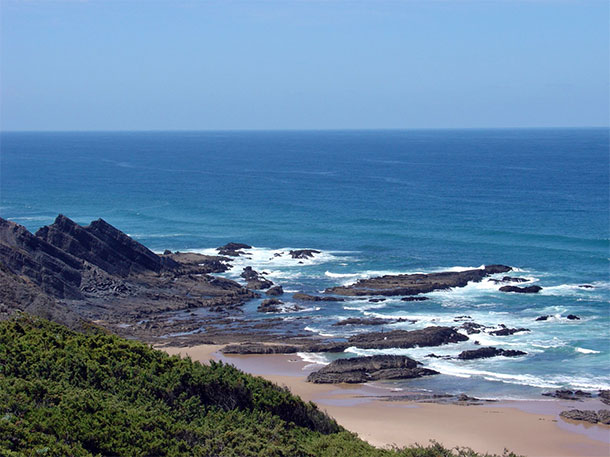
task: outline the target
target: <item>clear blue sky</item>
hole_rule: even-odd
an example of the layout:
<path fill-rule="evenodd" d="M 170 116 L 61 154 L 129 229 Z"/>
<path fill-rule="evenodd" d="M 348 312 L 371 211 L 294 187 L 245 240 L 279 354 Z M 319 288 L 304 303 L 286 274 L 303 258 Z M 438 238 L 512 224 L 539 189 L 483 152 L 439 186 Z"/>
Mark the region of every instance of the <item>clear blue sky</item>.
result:
<path fill-rule="evenodd" d="M 2 130 L 296 129 L 367 128 L 608 126 L 609 122 L 609 2 L 586 0 L 388 1 L 232 1 L 0 0 L 2 17 L 0 119 Z"/>

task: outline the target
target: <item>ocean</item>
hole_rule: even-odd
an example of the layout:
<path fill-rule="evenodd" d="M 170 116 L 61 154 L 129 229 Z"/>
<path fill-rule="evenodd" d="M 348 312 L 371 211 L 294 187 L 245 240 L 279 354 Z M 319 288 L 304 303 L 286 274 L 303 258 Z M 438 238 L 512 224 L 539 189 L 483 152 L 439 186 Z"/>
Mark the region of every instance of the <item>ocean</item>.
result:
<path fill-rule="evenodd" d="M 265 272 L 288 292 L 282 299 L 290 304 L 290 292 L 318 293 L 324 288 L 382 274 L 442 271 L 499 263 L 515 267 L 514 274 L 544 288 L 538 295 L 500 293 L 499 286 L 488 280 L 453 290 L 432 292 L 426 302 L 402 302 L 399 298 L 373 303 L 364 298 L 335 303 L 315 303 L 303 311 L 281 313 L 288 321 L 304 316 L 304 332 L 339 337 L 380 328 L 351 328 L 331 326 L 341 318 L 361 316 L 417 319 L 417 323 L 389 323 L 384 329 L 412 329 L 435 325 L 460 325 L 455 318 L 466 314 L 479 324 L 524 327 L 532 331 L 509 336 L 473 335 L 468 342 L 441 347 L 400 350 L 348 350 L 348 355 L 395 353 L 412 356 L 443 375 L 388 384 L 392 389 L 420 389 L 498 398 L 540 398 L 540 392 L 557 388 L 610 389 L 610 346 L 609 133 L 607 129 L 499 129 L 489 130 L 147 132 L 33 133 L 3 132 L 0 136 L 0 215 L 35 231 L 61 213 L 84 225 L 101 217 L 155 251 L 173 250 L 215 253 L 214 248 L 233 240 L 255 246 L 225 275 L 236 279 L 245 264 Z M 528 352 L 528 356 L 467 361 L 427 358 L 426 354 L 451 355 L 473 348 L 475 339 L 482 344 Z M 301 263 L 285 254 L 292 248 L 316 248 L 322 253 Z M 336 355 L 300 354 L 307 360 L 325 362 Z M 245 305 L 246 312 L 256 316 L 257 300 Z M 551 315 L 547 321 L 535 321 L 540 315 Z M 566 320 L 568 314 L 577 315 L 581 320 Z"/>

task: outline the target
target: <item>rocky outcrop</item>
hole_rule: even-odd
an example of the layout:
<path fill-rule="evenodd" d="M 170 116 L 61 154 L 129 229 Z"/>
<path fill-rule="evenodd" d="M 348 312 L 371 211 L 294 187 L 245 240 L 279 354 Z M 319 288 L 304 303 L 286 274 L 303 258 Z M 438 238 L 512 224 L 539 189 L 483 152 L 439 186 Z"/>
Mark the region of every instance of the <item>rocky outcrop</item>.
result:
<path fill-rule="evenodd" d="M 298 292 L 293 294 L 293 299 L 304 301 L 312 301 L 317 302 L 324 301 L 329 302 L 333 301 L 335 302 L 344 301 L 344 299 L 330 296 L 314 296 L 307 294 Z"/>
<path fill-rule="evenodd" d="M 511 282 L 518 283 L 528 282 L 528 279 L 516 277 L 505 276 L 501 279 L 490 279 L 490 281 L 496 284 L 509 283 Z"/>
<path fill-rule="evenodd" d="M 267 289 L 273 286 L 273 282 L 265 278 L 259 273 L 254 270 L 249 266 L 245 267 L 240 275 L 243 278 L 247 281 L 247 288 L 254 290 L 262 290 Z"/>
<path fill-rule="evenodd" d="M 281 311 L 280 305 L 283 305 L 283 302 L 277 299 L 273 298 L 271 299 L 267 299 L 262 301 L 260 305 L 258 306 L 257 311 L 261 312 L 270 313 L 276 313 Z"/>
<path fill-rule="evenodd" d="M 546 321 L 554 316 L 548 315 L 543 315 L 536 318 L 535 321 Z M 580 317 L 572 314 L 570 314 L 565 317 L 565 318 L 569 320 L 580 320 Z"/>
<path fill-rule="evenodd" d="M 175 271 L 185 274 L 199 274 L 222 273 L 227 271 L 230 267 L 227 263 L 231 259 L 224 257 L 212 256 L 189 252 L 173 252 L 166 250 L 162 256 L 162 258 L 168 258 L 177 264 Z M 167 265 L 167 260 L 163 262 Z"/>
<path fill-rule="evenodd" d="M 141 244 L 131 238 L 102 219 L 95 220 L 88 226 L 81 226 L 63 215 L 59 215 L 53 224 L 43 227 L 37 231 L 35 236 L 43 240 L 61 250 L 98 267 L 109 274 L 124 277 L 135 274 L 150 272 L 158 273 L 163 269 L 174 269 L 179 265 L 169 257 L 160 257 Z"/>
<path fill-rule="evenodd" d="M 424 301 L 429 300 L 429 297 L 423 297 L 412 296 L 408 297 L 405 297 L 401 298 L 401 301 L 410 302 L 420 301 Z"/>
<path fill-rule="evenodd" d="M 319 254 L 322 252 L 317 250 L 311 249 L 302 249 L 300 250 L 291 250 L 289 251 L 289 255 L 294 259 L 306 259 L 313 258 L 315 254 Z"/>
<path fill-rule="evenodd" d="M 42 317 L 49 320 L 62 324 L 74 329 L 81 328 L 84 324 L 83 318 L 71 307 L 60 302 L 46 293 L 36 284 L 27 278 L 16 275 L 0 262 L 0 320 L 8 319 L 20 312 L 23 312 Z"/>
<path fill-rule="evenodd" d="M 499 356 L 510 357 L 514 357 L 527 355 L 527 353 L 522 351 L 516 350 L 510 350 L 500 349 L 493 347 L 484 347 L 479 349 L 473 350 L 469 350 L 461 352 L 457 357 L 458 359 L 465 360 L 470 360 L 484 358 L 489 358 Z"/>
<path fill-rule="evenodd" d="M 394 321 L 380 318 L 348 318 L 335 323 L 331 325 L 335 326 L 356 325 L 374 326 L 381 325 L 385 325 L 393 322 Z"/>
<path fill-rule="evenodd" d="M 468 335 L 474 334 L 478 334 L 486 328 L 488 328 L 486 326 L 473 322 L 464 322 L 461 326 L 460 328 L 464 329 Z"/>
<path fill-rule="evenodd" d="M 16 275 L 24 277 L 40 287 L 44 293 L 57 298 L 83 298 L 80 289 L 82 277 L 83 261 L 49 243 L 44 239 L 33 235 L 24 227 L 13 222 L 0 218 L 0 261 L 8 270 Z"/>
<path fill-rule="evenodd" d="M 542 287 L 536 285 L 532 285 L 532 286 L 523 287 L 515 286 L 506 286 L 500 287 L 500 291 L 504 292 L 508 292 L 526 294 L 532 294 L 537 293 L 542 290 Z"/>
<path fill-rule="evenodd" d="M 209 276 L 205 271 L 220 268 L 221 258 L 189 254 L 182 257 L 177 254 L 157 255 L 119 230 L 100 219 L 87 226 L 80 226 L 61 214 L 52 225 L 41 228 L 35 236 L 18 224 L 0 218 L 0 288 L 4 287 L 7 311 L 1 314 L 22 310 L 60 322 L 75 322 L 83 320 L 94 320 L 120 334 L 132 336 L 126 329 L 132 329 L 151 314 L 202 307 L 235 311 L 237 306 L 258 295 L 228 279 Z M 156 324 L 145 329 L 142 323 L 143 331 L 160 328 Z M 170 318 L 166 325 L 176 327 Z"/>
<path fill-rule="evenodd" d="M 266 295 L 273 296 L 279 296 L 283 294 L 284 292 L 282 286 L 275 286 L 270 288 L 266 291 Z"/>
<path fill-rule="evenodd" d="M 610 390 L 600 390 L 599 393 L 599 397 L 602 402 L 606 404 L 610 405 Z"/>
<path fill-rule="evenodd" d="M 530 330 L 526 328 L 509 328 L 504 325 L 505 324 L 500 324 L 501 329 L 488 332 L 492 335 L 497 336 L 507 336 L 512 335 L 516 333 L 523 332 L 530 332 Z"/>
<path fill-rule="evenodd" d="M 369 357 L 360 357 L 345 359 L 338 359 L 327 365 L 318 371 L 310 374 L 307 379 L 308 382 L 317 383 L 362 383 L 375 380 L 390 379 L 399 379 L 416 378 L 429 375 L 438 374 L 433 370 L 423 368 L 419 362 L 404 356 L 386 355 L 378 355 Z"/>
<path fill-rule="evenodd" d="M 264 278 L 260 278 L 247 281 L 247 285 L 248 289 L 255 290 L 262 290 L 267 289 L 273 286 L 273 282 Z"/>
<path fill-rule="evenodd" d="M 511 267 L 500 265 L 490 265 L 480 269 L 475 269 L 457 272 L 446 272 L 423 274 L 387 275 L 369 279 L 363 279 L 349 286 L 340 286 L 326 289 L 325 293 L 350 296 L 385 295 L 383 296 L 414 295 L 456 287 L 464 287 L 470 282 L 479 282 L 489 275 L 511 271 Z"/>
<path fill-rule="evenodd" d="M 348 340 L 349 345 L 365 349 L 405 348 L 418 347 L 438 346 L 450 343 L 455 343 L 468 340 L 468 337 L 459 333 L 454 329 L 450 327 L 428 327 L 424 329 L 410 331 L 402 330 L 396 330 L 385 332 L 381 332 L 365 333 L 351 336 Z"/>
<path fill-rule="evenodd" d="M 571 420 L 576 421 L 581 421 L 588 422 L 593 424 L 602 423 L 600 424 L 610 425 L 610 410 L 601 410 L 597 411 L 589 410 L 581 410 L 575 409 L 573 410 L 563 411 L 559 414 L 562 418 Z"/>
<path fill-rule="evenodd" d="M 556 390 L 553 392 L 546 392 L 542 394 L 543 396 L 552 397 L 564 400 L 571 400 L 580 401 L 586 398 L 591 398 L 593 394 L 579 390 L 571 390 L 563 389 L 561 390 Z"/>
<path fill-rule="evenodd" d="M 243 249 L 250 249 L 253 247 L 246 244 L 230 242 L 223 246 L 217 248 L 219 255 L 224 256 L 236 257 L 244 254 Z"/>

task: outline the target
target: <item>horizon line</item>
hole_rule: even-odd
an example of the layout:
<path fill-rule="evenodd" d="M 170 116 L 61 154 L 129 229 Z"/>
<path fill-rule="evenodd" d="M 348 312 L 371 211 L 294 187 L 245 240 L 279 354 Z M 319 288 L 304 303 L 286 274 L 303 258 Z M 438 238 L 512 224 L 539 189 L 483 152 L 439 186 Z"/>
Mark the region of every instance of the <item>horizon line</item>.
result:
<path fill-rule="evenodd" d="M 164 133 L 181 132 L 185 133 L 192 132 L 290 132 L 335 132 L 378 131 L 416 131 L 429 130 L 433 131 L 446 130 L 559 130 L 596 129 L 610 129 L 610 125 L 591 125 L 587 126 L 513 126 L 491 127 L 384 127 L 375 128 L 373 127 L 357 128 L 229 128 L 207 129 L 60 129 L 54 130 L 48 129 L 12 129 L 8 130 L 0 129 L 0 134 L 9 133 Z"/>

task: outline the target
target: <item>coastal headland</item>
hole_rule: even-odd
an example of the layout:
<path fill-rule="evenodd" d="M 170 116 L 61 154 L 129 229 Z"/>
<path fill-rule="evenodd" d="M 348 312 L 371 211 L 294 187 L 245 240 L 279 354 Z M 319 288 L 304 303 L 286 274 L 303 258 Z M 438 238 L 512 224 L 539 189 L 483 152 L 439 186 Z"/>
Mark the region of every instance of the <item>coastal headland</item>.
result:
<path fill-rule="evenodd" d="M 504 448 L 527 455 L 606 455 L 610 440 L 607 414 L 608 392 L 552 391 L 538 402 L 496 402 L 461 395 L 393 389 L 378 381 L 437 376 L 437 372 L 427 366 L 427 361 L 401 356 L 342 357 L 327 365 L 304 362 L 298 354 L 332 353 L 345 356 L 348 348 L 384 350 L 430 347 L 429 359 L 451 357 L 466 360 L 526 356 L 526 352 L 482 345 L 452 356 L 434 354 L 434 349 L 463 342 L 480 335 L 509 336 L 532 331 L 527 328 L 511 328 L 500 321 L 491 326 L 475 322 L 467 316 L 456 316 L 454 325 L 435 325 L 413 329 L 384 329 L 389 322 L 375 317 L 337 321 L 336 328 L 363 328 L 359 333 L 328 337 L 306 331 L 307 313 L 300 313 L 295 319 L 285 320 L 280 313 L 303 310 L 313 303 L 320 305 L 369 296 L 371 301 L 400 296 L 405 301 L 425 301 L 429 292 L 458 288 L 487 279 L 499 282 L 503 293 L 537 294 L 543 287 L 517 286 L 524 278 L 506 275 L 514 269 L 505 265 L 489 265 L 476 269 L 418 274 L 384 275 L 332 287 L 317 294 L 285 291 L 262 271 L 244 267 L 239 282 L 222 276 L 250 246 L 242 243 L 229 243 L 217 249 L 218 255 L 175 252 L 155 253 L 101 219 L 83 227 L 61 214 L 54 222 L 33 234 L 18 224 L 0 218 L 0 318 L 4 319 L 23 311 L 78 329 L 92 322 L 122 337 L 148 342 L 172 354 L 180 353 L 204 362 L 213 357 L 290 388 L 292 392 L 325 408 L 339 423 L 376 446 L 405 445 L 436 440 L 447 446 L 467 445 L 480 452 L 501 453 Z M 281 254 L 299 261 L 315 257 L 320 251 L 302 248 Z M 593 415 L 573 413 L 559 417 L 560 412 L 574 410 L 593 411 Z M 255 311 L 246 311 L 248 302 L 259 300 Z"/>

